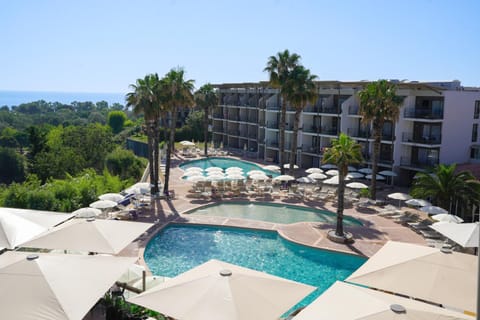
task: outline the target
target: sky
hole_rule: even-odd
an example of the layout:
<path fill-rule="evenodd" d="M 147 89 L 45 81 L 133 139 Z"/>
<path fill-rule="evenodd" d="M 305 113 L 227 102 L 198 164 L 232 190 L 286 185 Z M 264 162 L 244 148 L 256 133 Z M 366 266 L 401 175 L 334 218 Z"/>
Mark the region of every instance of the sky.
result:
<path fill-rule="evenodd" d="M 200 0 L 169 1 L 155 0 L 84 0 L 80 1 L 26 0 L 0 0 L 0 90 L 88 92 L 128 92 L 130 84 L 150 73 L 166 74 L 172 68 L 181 67 L 185 69 L 187 79 L 194 79 L 197 88 L 206 83 L 230 83 L 268 81 L 268 74 L 263 71 L 269 57 L 287 49 L 300 55 L 302 64 L 321 80 L 352 80 L 405 79 L 421 81 L 434 80 L 461 80 L 464 86 L 480 86 L 480 1 L 476 0 L 270 0 L 220 0 L 216 1 Z"/>

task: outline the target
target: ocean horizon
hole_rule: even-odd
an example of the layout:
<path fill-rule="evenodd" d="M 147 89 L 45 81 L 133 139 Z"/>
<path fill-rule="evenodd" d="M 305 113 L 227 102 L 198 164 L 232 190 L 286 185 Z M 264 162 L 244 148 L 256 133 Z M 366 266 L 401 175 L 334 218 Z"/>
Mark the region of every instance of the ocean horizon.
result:
<path fill-rule="evenodd" d="M 0 90 L 0 107 L 7 106 L 10 108 L 24 103 L 28 103 L 41 100 L 48 102 L 58 102 L 66 104 L 70 104 L 75 101 L 80 102 L 85 102 L 89 101 L 95 103 L 102 101 L 107 101 L 110 107 L 113 103 L 118 103 L 125 105 L 125 93 L 105 93 L 73 92 L 65 92 L 43 91 L 18 91 Z"/>

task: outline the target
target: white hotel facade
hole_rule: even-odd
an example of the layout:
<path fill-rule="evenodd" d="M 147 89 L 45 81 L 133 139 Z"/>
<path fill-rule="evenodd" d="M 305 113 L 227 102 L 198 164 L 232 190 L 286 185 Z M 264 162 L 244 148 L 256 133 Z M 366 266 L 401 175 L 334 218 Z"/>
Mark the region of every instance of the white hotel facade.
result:
<path fill-rule="evenodd" d="M 384 128 L 379 162 L 380 170 L 388 169 L 393 170 L 399 174 L 398 182 L 405 184 L 409 182 L 415 173 L 440 163 L 465 163 L 480 162 L 479 126 L 480 122 L 480 88 L 472 88 L 462 87 L 460 81 L 436 82 L 409 82 L 391 80 L 397 84 L 397 95 L 404 97 L 399 120 L 395 123 L 387 123 Z M 250 157 L 270 162 L 278 162 L 279 124 L 281 100 L 278 90 L 269 87 L 267 82 L 253 83 L 223 84 L 215 86 L 219 89 L 219 105 L 214 108 L 211 115 L 211 127 L 213 141 L 216 147 L 223 143 L 224 148 L 239 149 Z M 296 164 L 303 168 L 318 167 L 321 163 L 324 150 L 340 132 L 344 132 L 359 142 L 362 146 L 366 166 L 371 165 L 371 155 L 373 150 L 370 127 L 361 124 L 358 93 L 369 82 L 363 81 L 355 82 L 317 81 L 318 97 L 316 105 L 307 105 L 301 115 Z M 294 109 L 287 105 L 286 134 L 286 143 L 285 148 L 288 160 L 293 133 Z"/>

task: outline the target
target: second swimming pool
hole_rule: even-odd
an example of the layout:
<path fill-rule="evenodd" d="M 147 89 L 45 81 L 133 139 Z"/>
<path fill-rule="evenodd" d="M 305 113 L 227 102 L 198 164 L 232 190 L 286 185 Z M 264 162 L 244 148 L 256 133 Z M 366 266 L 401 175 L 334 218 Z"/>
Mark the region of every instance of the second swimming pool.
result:
<path fill-rule="evenodd" d="M 230 218 L 238 218 L 271 222 L 276 223 L 288 224 L 305 221 L 310 222 L 319 222 L 332 224 L 336 222 L 336 214 L 329 211 L 297 206 L 273 203 L 247 202 L 229 202 L 210 205 L 192 210 L 188 214 L 225 217 Z M 344 225 L 363 225 L 360 221 L 354 218 L 348 216 L 344 216 Z"/>

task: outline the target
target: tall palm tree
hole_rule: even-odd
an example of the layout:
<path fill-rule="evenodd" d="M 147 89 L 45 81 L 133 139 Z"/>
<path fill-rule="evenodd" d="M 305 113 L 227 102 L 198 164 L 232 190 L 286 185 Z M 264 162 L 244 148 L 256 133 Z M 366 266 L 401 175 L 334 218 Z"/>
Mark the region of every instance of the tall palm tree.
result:
<path fill-rule="evenodd" d="M 195 93 L 195 100 L 196 104 L 204 110 L 204 153 L 205 157 L 208 157 L 208 120 L 209 112 L 214 106 L 218 104 L 218 95 L 213 86 L 209 82 L 201 87 Z"/>
<path fill-rule="evenodd" d="M 171 115 L 170 131 L 169 142 L 167 148 L 167 154 L 165 170 L 165 177 L 164 190 L 165 194 L 168 194 L 169 180 L 171 161 L 171 156 L 175 141 L 175 134 L 178 109 L 180 107 L 192 107 L 194 104 L 194 98 L 193 94 L 194 86 L 194 80 L 184 80 L 185 72 L 181 67 L 176 69 L 173 69 L 168 72 L 161 81 L 161 90 L 165 106 L 168 111 Z"/>
<path fill-rule="evenodd" d="M 293 133 L 293 138 L 291 148 L 291 154 L 289 164 L 289 174 L 293 174 L 294 166 L 296 158 L 297 148 L 297 142 L 300 119 L 301 114 L 307 103 L 314 104 L 317 98 L 317 90 L 314 81 L 318 76 L 310 74 L 310 70 L 306 69 L 302 66 L 297 66 L 292 70 L 291 77 L 288 81 L 286 96 L 295 109 L 295 115 Z"/>
<path fill-rule="evenodd" d="M 281 174 L 285 173 L 284 165 L 285 147 L 285 124 L 286 120 L 287 98 L 286 94 L 287 88 L 287 83 L 290 78 L 292 70 L 299 64 L 300 56 L 294 53 L 290 54 L 289 50 L 287 49 L 282 52 L 278 52 L 276 56 L 270 56 L 268 60 L 267 65 L 264 69 L 264 71 L 269 73 L 269 81 L 271 86 L 280 90 L 281 102 L 281 110 L 279 128 L 279 164 L 281 168 Z"/>
<path fill-rule="evenodd" d="M 400 113 L 400 106 L 402 103 L 403 99 L 396 95 L 396 86 L 386 80 L 378 80 L 367 85 L 363 90 L 359 92 L 360 102 L 359 114 L 363 116 L 362 121 L 365 124 L 372 124 L 372 136 L 374 140 L 373 144 L 372 167 L 372 174 L 370 195 L 372 199 L 376 200 L 376 175 L 378 171 L 378 164 L 380 152 L 382 133 L 385 121 L 390 120 L 394 123 L 398 120 Z"/>
<path fill-rule="evenodd" d="M 127 93 L 126 97 L 127 107 L 132 107 L 135 114 L 144 114 L 145 126 L 147 137 L 149 168 L 150 181 L 152 185 L 151 193 L 153 194 L 158 193 L 159 189 L 158 183 L 159 179 L 158 169 L 159 165 L 159 144 L 158 123 L 161 112 L 161 104 L 159 94 L 159 84 L 160 82 L 158 74 L 148 74 L 142 79 L 137 79 L 135 84 L 130 85 L 131 92 Z"/>
<path fill-rule="evenodd" d="M 416 174 L 411 191 L 411 196 L 422 198 L 430 198 L 434 204 L 446 209 L 451 213 L 457 213 L 459 204 L 460 209 L 465 209 L 475 203 L 480 203 L 480 182 L 468 171 L 456 172 L 456 164 L 448 165 L 441 164 L 433 168 L 432 172 L 421 172 Z"/>
<path fill-rule="evenodd" d="M 339 177 L 339 181 L 337 193 L 338 197 L 337 216 L 337 220 L 335 234 L 338 237 L 345 238 L 343 227 L 344 196 L 345 192 L 345 177 L 348 173 L 348 166 L 352 164 L 357 164 L 363 161 L 362 157 L 361 146 L 354 140 L 342 132 L 337 139 L 333 139 L 331 147 L 327 148 L 324 154 L 322 161 L 324 163 L 336 164 L 339 172 L 338 177 Z"/>

